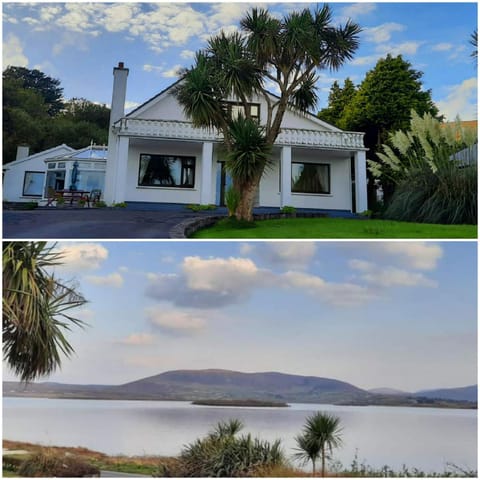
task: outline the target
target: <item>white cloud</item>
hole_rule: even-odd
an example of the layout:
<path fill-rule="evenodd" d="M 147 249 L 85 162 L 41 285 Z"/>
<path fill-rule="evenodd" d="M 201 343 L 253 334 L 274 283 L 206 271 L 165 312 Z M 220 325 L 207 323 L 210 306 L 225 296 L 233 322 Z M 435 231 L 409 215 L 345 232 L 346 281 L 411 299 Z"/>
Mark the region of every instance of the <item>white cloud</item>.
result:
<path fill-rule="evenodd" d="M 194 59 L 195 57 L 195 52 L 191 50 L 184 50 L 180 53 L 180 57 L 186 59 Z"/>
<path fill-rule="evenodd" d="M 139 106 L 141 104 L 138 102 L 130 101 L 126 101 L 125 104 L 125 111 L 128 112 Z"/>
<path fill-rule="evenodd" d="M 130 3 L 120 3 L 118 4 L 110 4 L 105 8 L 103 22 L 107 31 L 114 32 L 120 32 L 128 29 L 131 20 L 136 14 L 140 10 L 138 5 Z"/>
<path fill-rule="evenodd" d="M 16 36 L 12 34 L 9 34 L 3 44 L 3 68 L 6 68 L 8 66 L 16 66 L 27 67 L 29 63 L 28 59 L 24 53 L 24 46 L 20 39 Z"/>
<path fill-rule="evenodd" d="M 179 70 L 184 67 L 183 66 L 179 64 L 175 65 L 175 66 L 168 70 L 163 71 L 162 76 L 166 78 L 177 78 L 179 75 Z"/>
<path fill-rule="evenodd" d="M 457 115 L 463 120 L 475 119 L 477 110 L 477 78 L 473 77 L 463 81 L 462 83 L 449 87 L 447 96 L 435 103 L 439 109 L 440 113 L 446 116 L 447 120 L 454 121 Z"/>
<path fill-rule="evenodd" d="M 376 63 L 380 57 L 378 54 L 373 54 L 366 56 L 356 57 L 349 63 L 354 66 L 361 66 L 372 65 Z"/>
<path fill-rule="evenodd" d="M 436 268 L 439 260 L 443 257 L 443 250 L 441 246 L 437 244 L 428 242 L 383 242 L 376 245 L 379 247 L 377 248 L 389 254 L 398 255 L 402 258 L 406 265 L 413 268 L 421 270 L 432 270 Z"/>
<path fill-rule="evenodd" d="M 206 325 L 206 321 L 204 317 L 198 314 L 187 311 L 165 308 L 161 306 L 156 306 L 145 309 L 145 314 L 148 320 L 153 327 L 157 328 L 166 333 L 185 335 L 188 335 L 196 333 L 204 329 Z"/>
<path fill-rule="evenodd" d="M 360 2 L 362 3 L 356 3 L 343 8 L 342 8 L 341 12 L 342 16 L 347 17 L 354 19 L 359 16 L 368 14 L 376 10 L 377 6 L 373 3 Z"/>
<path fill-rule="evenodd" d="M 435 51 L 441 51 L 439 52 L 446 51 L 450 51 L 453 49 L 453 45 L 450 43 L 440 43 L 432 46 L 432 50 Z"/>
<path fill-rule="evenodd" d="M 411 55 L 415 55 L 423 42 L 408 41 L 402 43 L 390 45 L 383 45 L 376 50 L 383 56 L 390 54 L 393 56 L 404 55 L 404 56 Z"/>
<path fill-rule="evenodd" d="M 155 336 L 150 334 L 144 333 L 134 333 L 129 335 L 125 338 L 117 341 L 116 343 L 119 343 L 124 345 L 135 346 L 144 346 L 154 344 Z"/>
<path fill-rule="evenodd" d="M 82 243 L 78 244 L 60 244 L 57 249 L 61 255 L 62 268 L 70 270 L 91 270 L 99 268 L 104 261 L 108 258 L 108 250 L 103 245 L 94 243 Z"/>
<path fill-rule="evenodd" d="M 389 41 L 391 38 L 393 33 L 397 32 L 401 32 L 405 30 L 405 25 L 393 22 L 389 22 L 375 27 L 364 28 L 363 34 L 367 41 L 370 41 L 376 43 L 383 43 Z"/>
<path fill-rule="evenodd" d="M 250 244 L 241 249 L 241 253 L 246 256 L 254 253 L 264 261 L 273 266 L 303 269 L 307 268 L 311 264 L 316 252 L 316 243 L 308 241 L 294 242 L 283 242 L 274 242 Z"/>
<path fill-rule="evenodd" d="M 437 282 L 426 277 L 423 273 L 407 271 L 407 270 L 391 266 L 377 265 L 368 261 L 357 259 L 351 259 L 348 263 L 353 270 L 360 272 L 359 278 L 368 283 L 380 287 L 396 287 L 394 286 L 411 287 L 417 286 L 426 287 L 437 287 Z M 415 255 L 419 253 L 417 250 L 412 258 L 415 265 L 420 258 Z M 430 270 L 431 263 L 428 261 L 424 264 L 420 264 L 420 268 L 425 268 L 427 265 Z M 410 252 L 401 250 L 398 252 L 410 254 Z"/>
<path fill-rule="evenodd" d="M 318 276 L 297 272 L 288 272 L 281 275 L 282 286 L 286 288 L 297 288 L 334 306 L 352 307 L 364 304 L 376 298 L 376 294 L 366 287 L 351 283 L 338 283 L 328 282 Z"/>
<path fill-rule="evenodd" d="M 86 276 L 86 280 L 91 283 L 98 286 L 108 286 L 112 287 L 119 288 L 123 286 L 124 280 L 120 273 L 113 273 L 103 276 Z"/>
<path fill-rule="evenodd" d="M 254 262 L 248 259 L 231 257 L 227 259 L 221 258 L 204 259 L 194 256 L 184 258 L 182 269 L 187 287 L 193 290 L 209 292 L 215 292 L 221 295 L 237 296 L 238 292 L 246 292 L 254 288 L 261 274 Z"/>

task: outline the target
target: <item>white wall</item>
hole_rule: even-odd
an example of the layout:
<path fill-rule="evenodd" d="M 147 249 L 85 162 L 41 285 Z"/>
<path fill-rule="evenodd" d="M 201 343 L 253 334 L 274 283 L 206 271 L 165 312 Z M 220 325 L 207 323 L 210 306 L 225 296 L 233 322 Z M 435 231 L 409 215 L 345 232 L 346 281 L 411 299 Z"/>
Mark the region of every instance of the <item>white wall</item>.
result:
<path fill-rule="evenodd" d="M 136 112 L 132 114 L 131 118 L 166 120 L 189 121 L 183 113 L 183 108 L 178 102 L 171 92 L 167 92 L 155 99 L 148 105 Z M 330 126 L 310 115 L 300 115 L 291 111 L 287 111 L 284 115 L 282 127 L 287 128 L 296 128 L 325 131 L 328 130 L 338 130 L 336 127 Z M 267 105 L 264 99 L 257 96 L 258 97 L 252 99 L 252 103 L 260 103 L 260 115 L 261 123 L 265 125 L 267 118 Z"/>
<path fill-rule="evenodd" d="M 150 202 L 173 203 L 196 204 L 200 203 L 200 188 L 202 161 L 202 143 L 184 142 L 176 142 L 156 140 L 135 140 L 131 139 L 128 160 L 127 181 L 125 199 L 127 201 Z M 139 162 L 140 154 L 178 155 L 187 156 L 193 156 L 196 158 L 195 171 L 195 185 L 194 189 L 186 188 L 156 187 L 138 186 Z"/>
<path fill-rule="evenodd" d="M 334 210 L 351 210 L 351 189 L 350 156 L 346 153 L 341 155 L 335 152 L 327 152 L 318 150 L 292 149 L 292 162 L 326 163 L 330 165 L 330 180 L 331 194 L 305 194 L 291 193 L 291 206 L 298 208 L 333 209 Z M 273 168 L 267 170 L 262 179 L 260 185 L 260 206 L 280 207 L 280 155 L 279 150 L 275 150 L 273 154 L 274 163 Z"/>
<path fill-rule="evenodd" d="M 152 101 L 151 105 L 137 113 L 132 113 L 132 118 L 167 120 L 188 121 L 183 112 L 183 109 L 172 94 L 166 94 Z"/>
<path fill-rule="evenodd" d="M 23 196 L 23 189 L 25 174 L 26 171 L 45 172 L 47 171 L 45 160 L 53 158 L 62 155 L 71 153 L 75 150 L 63 145 L 46 151 L 38 153 L 24 159 L 18 160 L 4 165 L 5 171 L 3 181 L 3 200 L 13 202 L 27 202 L 40 200 L 41 196 Z"/>

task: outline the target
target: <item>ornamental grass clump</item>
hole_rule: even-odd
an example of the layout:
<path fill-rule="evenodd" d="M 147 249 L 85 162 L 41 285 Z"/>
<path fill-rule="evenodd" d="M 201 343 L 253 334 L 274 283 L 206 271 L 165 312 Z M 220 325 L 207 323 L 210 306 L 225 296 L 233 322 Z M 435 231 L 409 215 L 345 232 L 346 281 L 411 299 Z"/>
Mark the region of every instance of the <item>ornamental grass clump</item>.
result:
<path fill-rule="evenodd" d="M 279 440 L 272 443 L 257 438 L 253 438 L 250 434 L 238 436 L 238 432 L 243 428 L 243 424 L 238 420 L 231 420 L 227 422 L 219 423 L 214 430 L 205 437 L 197 440 L 184 448 L 180 457 L 182 476 L 189 477 L 229 477 L 254 476 L 256 472 L 262 469 L 285 465 L 286 461 Z"/>
<path fill-rule="evenodd" d="M 381 161 L 369 161 L 369 169 L 375 177 L 387 177 L 395 183 L 395 192 L 383 216 L 389 219 L 425 223 L 452 224 L 477 224 L 477 159 L 476 155 L 477 133 L 473 129 L 463 128 L 458 118 L 455 124 L 442 124 L 428 113 L 421 117 L 413 110 L 409 132 L 398 131 L 390 136 L 390 145 L 383 145 L 383 152 L 376 154 Z"/>
<path fill-rule="evenodd" d="M 45 452 L 36 454 L 29 459 L 23 462 L 18 471 L 18 475 L 22 477 L 97 477 L 101 475 L 98 468 L 87 463 L 81 459 L 71 456 L 62 456 L 52 451 L 53 452 Z"/>

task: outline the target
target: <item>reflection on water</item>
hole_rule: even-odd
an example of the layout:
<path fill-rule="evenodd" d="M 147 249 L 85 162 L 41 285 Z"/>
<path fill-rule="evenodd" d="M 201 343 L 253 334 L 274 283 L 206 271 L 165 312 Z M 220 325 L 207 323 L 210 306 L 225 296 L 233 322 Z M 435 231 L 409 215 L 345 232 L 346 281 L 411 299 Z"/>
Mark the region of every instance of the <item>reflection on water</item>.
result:
<path fill-rule="evenodd" d="M 218 421 L 236 417 L 244 422 L 245 430 L 268 440 L 281 439 L 286 453 L 291 455 L 295 446 L 294 437 L 301 431 L 306 415 L 319 410 L 332 412 L 341 417 L 344 446 L 333 455 L 345 465 L 350 465 L 357 449 L 359 458 L 376 467 L 386 464 L 398 469 L 404 464 L 428 471 L 443 471 L 447 462 L 471 469 L 476 469 L 477 447 L 477 415 L 475 410 L 461 410 L 397 407 L 356 407 L 306 404 L 294 404 L 289 408 L 249 408 L 193 406 L 186 402 L 161 402 L 3 398 L 3 439 L 36 442 L 48 445 L 81 446 L 111 454 L 143 455 L 177 455 L 183 446 L 208 432 Z"/>

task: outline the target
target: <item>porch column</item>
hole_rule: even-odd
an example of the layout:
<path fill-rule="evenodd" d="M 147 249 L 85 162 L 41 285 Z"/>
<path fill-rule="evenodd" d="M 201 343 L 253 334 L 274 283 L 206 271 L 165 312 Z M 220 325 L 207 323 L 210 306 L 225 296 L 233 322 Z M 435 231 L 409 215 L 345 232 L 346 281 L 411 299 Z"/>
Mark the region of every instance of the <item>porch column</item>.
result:
<path fill-rule="evenodd" d="M 116 174 L 114 184 L 113 203 L 125 202 L 127 175 L 128 158 L 129 144 L 129 137 L 120 136 L 117 137 L 116 158 Z"/>
<path fill-rule="evenodd" d="M 213 143 L 209 142 L 204 142 L 202 148 L 202 166 L 201 173 L 200 196 L 200 204 L 207 205 L 213 203 L 212 198 L 212 179 L 213 157 Z"/>
<path fill-rule="evenodd" d="M 281 180 L 280 203 L 280 207 L 289 206 L 291 205 L 291 171 L 292 151 L 292 147 L 286 146 L 282 147 L 280 159 L 281 163 L 280 169 L 281 173 Z"/>
<path fill-rule="evenodd" d="M 354 155 L 355 174 L 355 178 L 356 212 L 360 213 L 368 209 L 367 196 L 367 180 L 366 157 L 366 151 L 357 151 Z"/>

